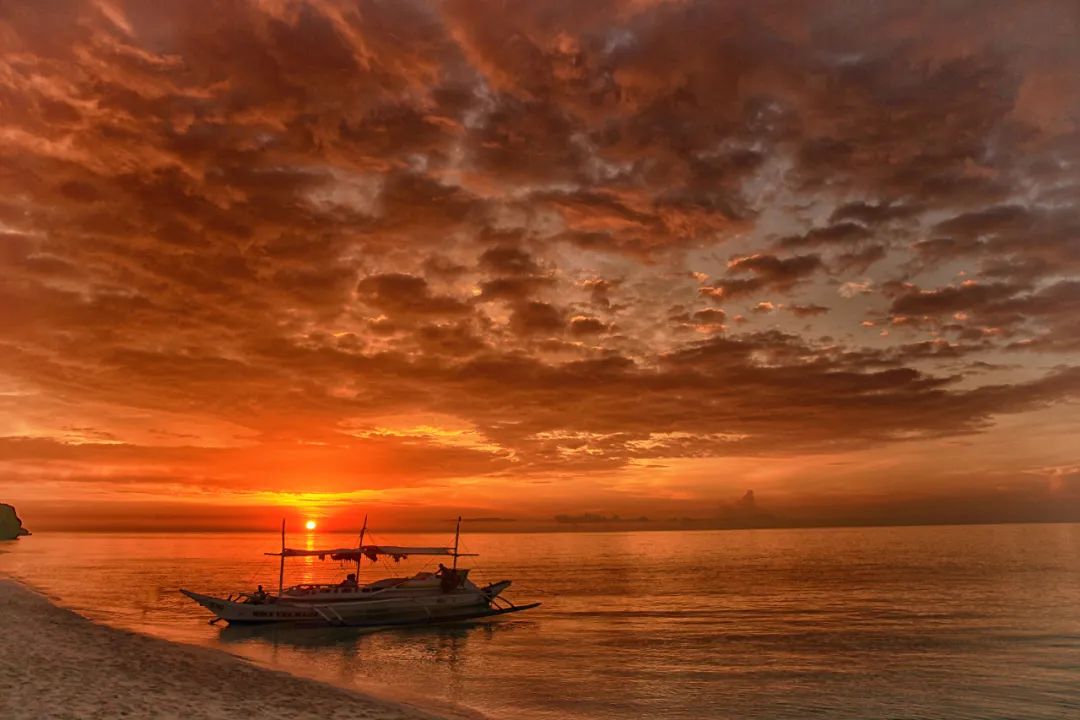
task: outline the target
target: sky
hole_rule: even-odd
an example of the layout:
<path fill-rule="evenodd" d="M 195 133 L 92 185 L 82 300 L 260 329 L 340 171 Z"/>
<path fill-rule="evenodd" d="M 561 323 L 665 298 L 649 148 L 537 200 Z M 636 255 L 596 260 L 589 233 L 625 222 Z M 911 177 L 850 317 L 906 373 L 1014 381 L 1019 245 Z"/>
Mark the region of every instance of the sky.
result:
<path fill-rule="evenodd" d="M 14 503 L 30 529 L 271 529 L 281 516 L 347 530 L 368 512 L 379 527 L 441 527 L 460 513 L 485 528 L 589 528 L 691 526 L 1080 520 L 1080 6 L 1073 2 L 697 2 L 690 0 L 149 2 L 48 0 L 0 4 L 0 500 Z"/>

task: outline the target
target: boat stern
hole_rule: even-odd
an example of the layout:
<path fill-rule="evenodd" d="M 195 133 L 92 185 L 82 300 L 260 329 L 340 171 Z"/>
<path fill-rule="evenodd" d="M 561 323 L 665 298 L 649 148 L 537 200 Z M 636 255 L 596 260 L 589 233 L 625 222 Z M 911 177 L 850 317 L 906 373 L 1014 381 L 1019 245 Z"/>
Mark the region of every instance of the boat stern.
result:
<path fill-rule="evenodd" d="M 490 584 L 482 588 L 481 591 L 487 598 L 489 602 L 493 601 L 513 583 L 509 580 L 505 580 Z"/>

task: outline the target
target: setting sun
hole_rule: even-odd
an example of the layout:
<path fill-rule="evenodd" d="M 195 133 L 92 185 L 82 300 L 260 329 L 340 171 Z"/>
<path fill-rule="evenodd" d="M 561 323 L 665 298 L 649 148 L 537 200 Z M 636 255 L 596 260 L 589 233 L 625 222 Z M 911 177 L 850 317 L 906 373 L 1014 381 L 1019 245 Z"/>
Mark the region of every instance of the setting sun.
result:
<path fill-rule="evenodd" d="M 312 520 L 308 520 L 305 524 L 306 529 L 310 531 L 315 529 L 317 527 L 317 523 L 316 522 Z"/>

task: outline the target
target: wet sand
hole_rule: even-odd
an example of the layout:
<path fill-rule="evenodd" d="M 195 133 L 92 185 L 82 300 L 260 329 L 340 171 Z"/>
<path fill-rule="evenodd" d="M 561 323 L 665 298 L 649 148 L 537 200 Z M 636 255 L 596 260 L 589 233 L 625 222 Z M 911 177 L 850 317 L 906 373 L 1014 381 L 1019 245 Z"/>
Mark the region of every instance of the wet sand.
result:
<path fill-rule="evenodd" d="M 0 716 L 6 720 L 53 718 L 184 718 L 218 720 L 249 718 L 287 717 L 291 719 L 438 720 L 438 716 L 318 682 L 263 668 L 224 652 L 175 643 L 93 623 L 75 613 L 52 604 L 46 597 L 14 581 L 0 579 Z"/>

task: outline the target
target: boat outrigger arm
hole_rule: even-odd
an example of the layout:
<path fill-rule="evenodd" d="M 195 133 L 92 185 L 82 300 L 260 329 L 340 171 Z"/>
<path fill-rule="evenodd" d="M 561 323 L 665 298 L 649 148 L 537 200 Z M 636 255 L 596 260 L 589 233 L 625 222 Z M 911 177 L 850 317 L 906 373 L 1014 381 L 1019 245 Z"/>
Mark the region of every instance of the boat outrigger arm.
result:
<path fill-rule="evenodd" d="M 363 545 L 355 548 L 311 549 L 302 549 L 284 548 L 281 552 L 263 553 L 268 556 L 301 557 L 317 557 L 321 560 L 325 560 L 329 556 L 332 560 L 343 561 L 357 561 L 365 557 L 374 562 L 381 556 L 390 556 L 396 561 L 415 555 L 459 557 L 477 557 L 476 553 L 456 553 L 452 548 L 436 547 L 416 547 L 381 545 Z"/>
<path fill-rule="evenodd" d="M 283 522 L 281 551 L 265 555 L 280 557 L 279 590 L 276 596 L 265 593 L 261 588 L 255 593 L 220 598 L 185 590 L 181 592 L 213 613 L 215 622 L 223 620 L 231 624 L 278 623 L 361 626 L 379 626 L 451 622 L 496 616 L 536 608 L 540 603 L 516 605 L 499 595 L 512 584 L 506 580 L 479 587 L 468 578 L 470 570 L 457 568 L 458 558 L 476 555 L 459 552 L 460 517 L 453 548 L 363 544 L 366 520 L 358 546 L 349 548 L 295 549 L 286 547 Z M 356 563 L 357 573 L 336 584 L 306 584 L 284 587 L 284 560 L 290 557 L 314 557 Z M 439 564 L 438 572 L 421 572 L 411 577 L 387 578 L 364 584 L 358 582 L 361 559 L 374 561 L 381 557 L 390 557 L 397 561 L 413 555 L 453 557 L 452 568 Z"/>

